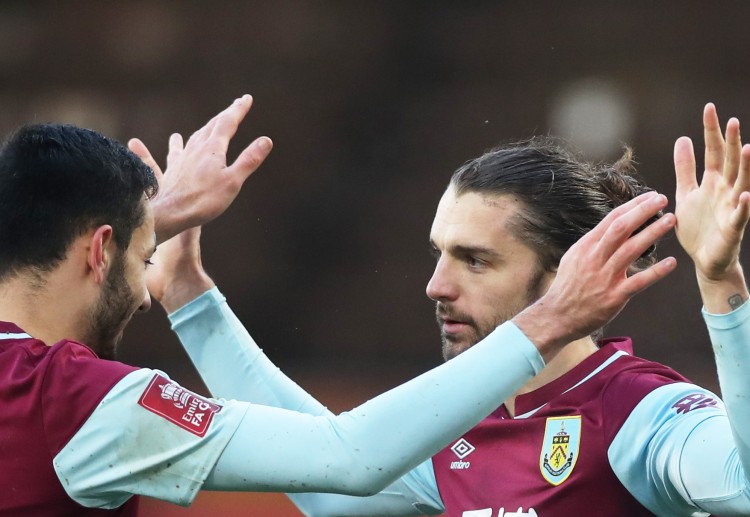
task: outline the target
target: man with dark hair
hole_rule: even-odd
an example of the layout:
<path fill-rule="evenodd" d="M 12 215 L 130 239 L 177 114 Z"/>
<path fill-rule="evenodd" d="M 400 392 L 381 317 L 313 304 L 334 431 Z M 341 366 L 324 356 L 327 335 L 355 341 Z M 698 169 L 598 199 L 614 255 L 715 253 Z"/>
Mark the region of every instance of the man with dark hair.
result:
<path fill-rule="evenodd" d="M 750 428 L 747 424 L 750 379 L 744 370 L 750 362 L 750 303 L 739 259 L 740 241 L 750 214 L 750 145 L 741 147 L 738 120 L 728 122 L 725 142 L 713 104 L 705 108 L 706 173 L 698 186 L 692 145 L 686 137 L 675 144 L 678 239 L 694 262 L 726 403 L 667 367 L 632 355 L 632 342 L 626 338 L 594 340 L 598 327 L 567 344 L 540 372 L 512 394 L 487 419 L 374 497 L 356 498 L 326 494 L 289 494 L 307 516 L 446 515 L 457 517 L 584 515 L 750 515 Z M 438 261 L 426 292 L 435 302 L 447 365 L 463 358 L 498 327 L 544 301 L 569 265 L 568 259 L 583 234 L 587 240 L 596 224 L 611 217 L 611 210 L 648 189 L 632 176 L 629 153 L 616 164 L 592 166 L 542 138 L 499 148 L 465 164 L 454 175 L 438 206 L 429 238 Z M 162 259 L 172 266 L 151 278 L 151 290 L 169 312 L 174 327 L 212 394 L 326 415 L 327 410 L 274 367 L 244 330 L 199 264 L 195 230 L 166 245 Z M 643 247 L 621 270 L 637 277 L 654 262 L 653 247 Z M 578 258 L 577 274 L 586 276 L 601 267 L 591 256 Z M 550 331 L 568 325 L 563 320 L 539 321 Z M 580 315 L 593 309 L 573 302 L 568 309 Z"/>
<path fill-rule="evenodd" d="M 250 144 L 229 167 L 226 162 L 227 146 L 251 104 L 249 96 L 237 100 L 184 143 L 178 134 L 170 138 L 169 169 L 163 176 L 141 141 L 130 141 L 131 150 L 93 131 L 59 124 L 22 127 L 0 149 L 0 426 L 0 515 L 136 515 L 139 494 L 188 505 L 200 489 L 231 490 L 324 491 L 358 495 L 375 493 L 477 423 L 557 355 L 567 342 L 610 320 L 634 294 L 672 271 L 675 260 L 667 260 L 640 275 L 626 277 L 625 267 L 675 224 L 671 216 L 631 237 L 633 232 L 667 204 L 664 196 L 644 196 L 619 209 L 572 249 L 556 280 L 543 299 L 495 331 L 470 352 L 344 414 L 319 416 L 232 400 L 208 399 L 187 391 L 161 372 L 111 361 L 126 324 L 136 311 L 150 308 L 145 276 L 157 242 L 216 217 L 232 202 L 244 181 L 266 157 L 272 144 L 265 136 Z M 578 275 L 575 263 L 591 255 L 598 266 L 590 275 Z M 572 302 L 592 309 L 582 316 L 566 309 Z M 566 322 L 551 332 L 541 321 Z"/>

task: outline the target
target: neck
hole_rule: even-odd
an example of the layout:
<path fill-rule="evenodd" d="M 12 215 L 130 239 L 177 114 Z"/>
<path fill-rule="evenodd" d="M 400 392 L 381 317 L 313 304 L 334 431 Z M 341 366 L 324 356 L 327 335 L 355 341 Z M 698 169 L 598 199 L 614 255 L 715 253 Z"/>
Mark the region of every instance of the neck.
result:
<path fill-rule="evenodd" d="M 522 387 L 511 397 L 505 401 L 505 406 L 511 416 L 515 417 L 515 400 L 517 396 L 533 391 L 557 379 L 572 369 L 599 349 L 590 337 L 586 337 L 570 343 L 566 346 L 547 364 L 543 370 Z"/>
<path fill-rule="evenodd" d="M 83 283 L 66 278 L 63 266 L 41 276 L 28 273 L 22 273 L 0 283 L 0 320 L 13 323 L 35 338 L 50 346 L 62 339 L 81 340 L 86 313 L 81 302 L 83 293 L 86 289 Z"/>

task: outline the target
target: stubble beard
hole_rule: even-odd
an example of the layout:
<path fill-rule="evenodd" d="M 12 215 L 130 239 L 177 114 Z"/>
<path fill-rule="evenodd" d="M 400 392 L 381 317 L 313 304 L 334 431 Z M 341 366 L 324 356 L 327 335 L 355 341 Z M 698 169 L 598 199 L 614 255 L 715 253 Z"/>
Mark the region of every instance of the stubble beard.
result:
<path fill-rule="evenodd" d="M 539 267 L 528 281 L 526 288 L 526 299 L 520 306 L 507 311 L 499 311 L 492 320 L 481 324 L 468 314 L 455 311 L 449 304 L 440 301 L 436 302 L 436 314 L 439 326 L 442 318 L 453 319 L 461 322 L 469 326 L 471 332 L 461 336 L 457 336 L 445 333 L 441 328 L 442 355 L 445 362 L 452 359 L 473 346 L 486 337 L 501 324 L 509 320 L 535 302 L 544 294 L 542 287 L 545 271 Z"/>
<path fill-rule="evenodd" d="M 125 277 L 124 253 L 118 253 L 111 269 L 103 285 L 99 299 L 88 315 L 88 333 L 84 342 L 88 346 L 101 358 L 111 360 L 115 358 L 118 345 L 122 338 L 123 332 L 125 327 L 138 305 L 135 293 L 131 290 Z"/>
<path fill-rule="evenodd" d="M 441 302 L 437 302 L 436 307 L 436 311 L 438 318 L 447 316 L 450 319 L 454 319 L 462 322 L 470 328 L 469 332 L 459 336 L 448 334 L 441 329 L 442 357 L 446 361 L 452 359 L 477 343 L 492 332 L 495 328 L 504 322 L 512 318 L 516 313 L 510 314 L 500 314 L 492 321 L 485 324 L 479 324 L 467 314 L 454 312 L 450 309 L 448 305 Z"/>

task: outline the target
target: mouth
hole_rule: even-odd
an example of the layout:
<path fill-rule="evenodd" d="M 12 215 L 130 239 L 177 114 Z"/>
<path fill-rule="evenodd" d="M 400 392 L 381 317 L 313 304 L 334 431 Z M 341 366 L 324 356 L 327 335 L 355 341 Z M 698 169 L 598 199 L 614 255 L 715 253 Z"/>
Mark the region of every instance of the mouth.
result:
<path fill-rule="evenodd" d="M 439 317 L 438 319 L 440 328 L 443 334 L 448 336 L 453 335 L 459 334 L 465 331 L 471 327 L 470 323 L 465 321 L 444 317 Z"/>
<path fill-rule="evenodd" d="M 444 338 L 450 340 L 460 339 L 460 336 L 471 333 L 476 326 L 474 321 L 469 315 L 458 310 L 454 307 L 438 302 L 436 306 L 436 314 L 438 325 Z"/>

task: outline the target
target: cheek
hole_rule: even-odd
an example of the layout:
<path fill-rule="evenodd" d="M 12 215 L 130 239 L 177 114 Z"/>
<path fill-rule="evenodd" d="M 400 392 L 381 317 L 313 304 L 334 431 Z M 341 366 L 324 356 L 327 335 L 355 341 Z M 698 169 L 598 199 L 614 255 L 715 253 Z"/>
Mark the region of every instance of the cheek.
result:
<path fill-rule="evenodd" d="M 517 273 L 510 275 L 499 275 L 490 282 L 484 282 L 474 293 L 472 306 L 477 322 L 486 325 L 493 325 L 512 317 L 528 305 L 528 295 L 523 275 Z"/>
<path fill-rule="evenodd" d="M 465 284 L 462 290 L 462 309 L 469 313 L 474 321 L 480 324 L 489 322 L 494 319 L 496 315 L 507 302 L 508 294 L 506 288 L 494 281 L 490 282 L 486 277 L 484 281 Z"/>
<path fill-rule="evenodd" d="M 139 301 L 144 298 L 147 291 L 145 269 L 142 263 L 138 261 L 138 264 L 131 264 L 127 276 L 127 282 L 130 290 Z"/>

